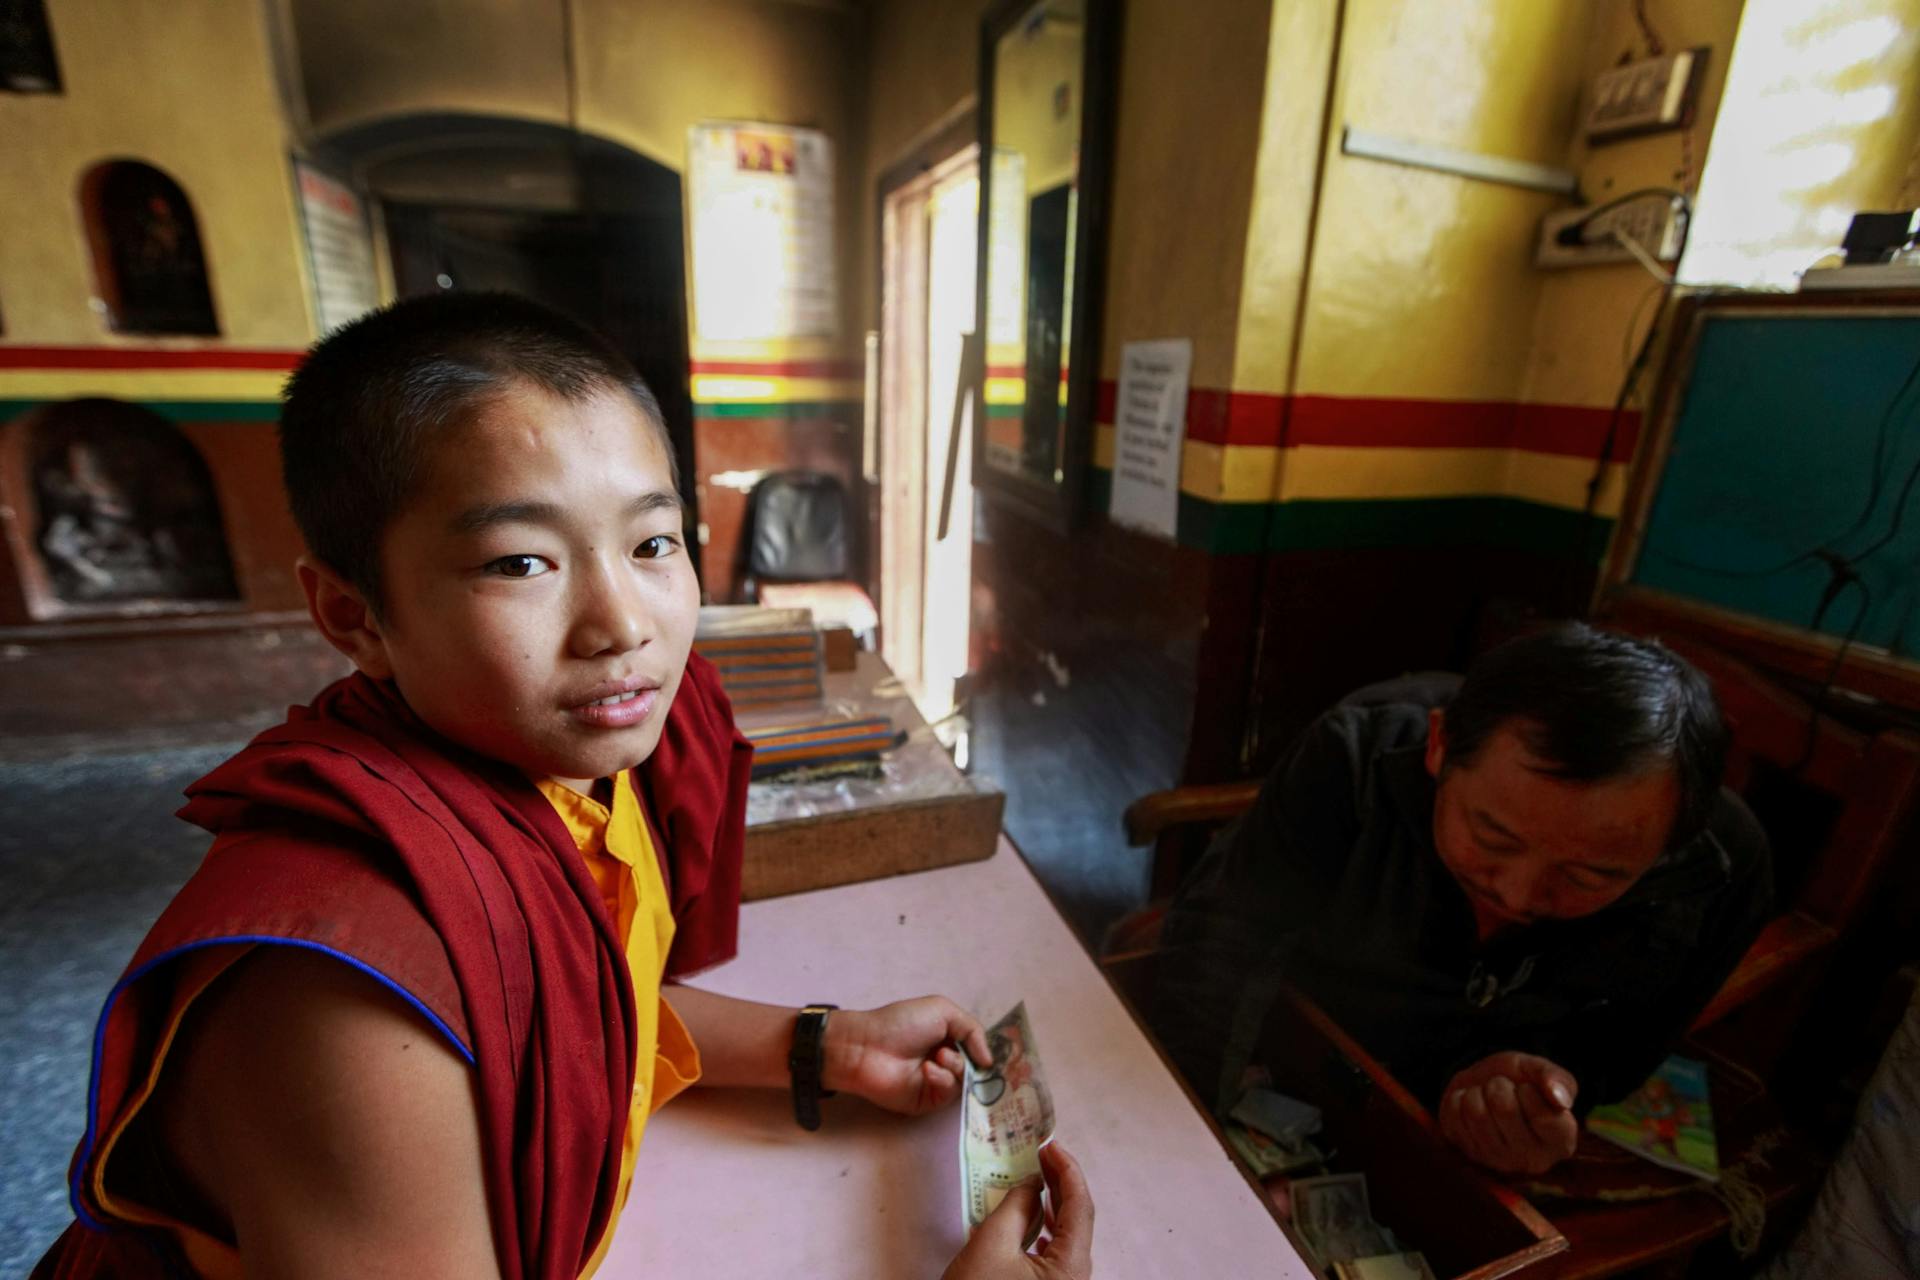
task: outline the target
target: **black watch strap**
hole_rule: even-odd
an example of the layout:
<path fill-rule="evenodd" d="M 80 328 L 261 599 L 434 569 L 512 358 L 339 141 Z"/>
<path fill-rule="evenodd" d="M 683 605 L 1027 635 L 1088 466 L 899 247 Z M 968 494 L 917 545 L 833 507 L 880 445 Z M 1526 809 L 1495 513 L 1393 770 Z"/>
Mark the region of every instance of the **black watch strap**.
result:
<path fill-rule="evenodd" d="M 824 1037 L 829 1013 L 839 1007 L 831 1004 L 809 1004 L 800 1011 L 796 1021 L 788 1063 L 790 1072 L 795 1119 L 800 1126 L 810 1131 L 819 1129 L 821 1122 L 820 1099 L 834 1095 L 822 1087 L 824 1056 Z"/>

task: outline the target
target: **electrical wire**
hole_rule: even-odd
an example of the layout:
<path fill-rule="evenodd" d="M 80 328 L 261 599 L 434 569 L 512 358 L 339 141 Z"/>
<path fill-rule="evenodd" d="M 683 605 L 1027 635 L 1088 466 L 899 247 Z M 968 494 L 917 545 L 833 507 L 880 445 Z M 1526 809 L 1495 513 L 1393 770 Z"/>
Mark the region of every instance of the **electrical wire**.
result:
<path fill-rule="evenodd" d="M 1879 539 L 1849 557 L 1853 561 L 1858 562 L 1887 546 L 1897 538 L 1904 519 L 1909 500 L 1920 477 L 1920 462 L 1916 462 L 1915 466 L 1910 470 L 1894 505 L 1892 522 L 1886 533 Z"/>
<path fill-rule="evenodd" d="M 1861 531 L 1867 524 L 1884 491 L 1885 465 L 1890 430 L 1901 403 L 1920 381 L 1920 359 L 1916 361 L 1883 410 L 1876 431 L 1873 471 L 1865 504 L 1851 527 L 1783 560 L 1762 567 L 1734 568 L 1699 563 L 1656 549 L 1649 549 L 1654 556 L 1677 567 L 1728 579 L 1747 580 L 1768 577 L 1833 554 L 1829 548 Z M 1862 550 L 1847 554 L 1843 558 L 1855 564 L 1891 543 L 1898 536 L 1913 489 L 1920 480 L 1920 461 L 1906 478 L 1894 507 L 1892 525 L 1885 535 Z"/>
<path fill-rule="evenodd" d="M 1849 651 L 1855 642 L 1872 604 L 1872 593 L 1866 582 L 1848 566 L 1835 572 L 1847 574 L 1829 587 L 1815 613 L 1810 630 L 1817 631 L 1828 610 L 1847 586 L 1857 587 L 1861 599 L 1853 619 L 1838 646 L 1824 678 L 1810 704 L 1805 741 L 1800 756 L 1788 769 L 1789 775 L 1797 775 L 1810 763 L 1817 745 L 1819 728 L 1827 704 Z"/>
<path fill-rule="evenodd" d="M 1595 559 L 1595 532 L 1598 525 L 1597 504 L 1618 440 L 1626 406 L 1648 364 L 1661 326 L 1661 315 L 1675 287 L 1673 277 L 1654 268 L 1659 285 L 1659 302 L 1655 305 L 1653 321 L 1626 368 L 1585 490 L 1576 562 L 1586 566 Z M 1638 189 L 1592 208 L 1583 217 L 1557 233 L 1564 241 L 1571 231 L 1577 242 L 1584 242 L 1585 227 L 1598 215 L 1625 204 L 1655 194 L 1682 201 L 1683 215 L 1690 215 L 1690 199 L 1672 188 L 1651 187 Z M 1629 316 L 1628 341 L 1647 299 L 1643 297 Z M 1682 223 L 1679 249 L 1683 255 L 1690 227 L 1690 216 Z M 1576 602 L 1575 613 L 1586 613 L 1584 601 Z"/>
<path fill-rule="evenodd" d="M 1670 288 L 1674 285 L 1675 279 L 1673 275 L 1665 271 L 1643 245 L 1634 237 L 1617 230 L 1609 231 L 1608 236 L 1625 248 L 1650 275 L 1661 284 Z"/>
<path fill-rule="evenodd" d="M 1647 14 L 1645 0 L 1633 0 L 1633 15 L 1644 39 L 1650 57 L 1660 57 L 1664 52 L 1664 43 L 1653 27 Z"/>
<path fill-rule="evenodd" d="M 1829 542 L 1850 537 L 1866 525 L 1881 495 L 1890 430 L 1900 403 L 1920 380 L 1920 358 L 1917 358 L 1898 389 L 1883 410 L 1877 429 L 1868 497 L 1854 524 Z"/>

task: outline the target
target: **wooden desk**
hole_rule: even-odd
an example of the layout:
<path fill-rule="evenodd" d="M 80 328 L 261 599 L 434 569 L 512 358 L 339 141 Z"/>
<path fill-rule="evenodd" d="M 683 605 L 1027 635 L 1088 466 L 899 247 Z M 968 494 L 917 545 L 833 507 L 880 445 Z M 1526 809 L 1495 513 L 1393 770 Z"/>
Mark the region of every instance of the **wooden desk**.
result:
<path fill-rule="evenodd" d="M 887 716 L 907 739 L 883 754 L 879 779 L 840 779 L 800 784 L 756 781 L 749 790 L 742 896 L 749 901 L 986 858 L 992 855 L 1000 828 L 1005 797 L 961 773 L 878 654 L 861 651 L 853 671 L 827 673 L 822 706 L 785 705 L 740 711 L 736 718 L 743 728 L 766 727 L 825 717 Z"/>
<path fill-rule="evenodd" d="M 947 994 L 990 1021 L 1025 998 L 1057 1105 L 1059 1138 L 1083 1163 L 1098 1208 L 1093 1258 L 1099 1280 L 1190 1276 L 1312 1280 L 1264 1202 L 1238 1170 L 1007 840 L 985 861 L 752 903 L 742 909 L 740 958 L 694 981 L 711 991 L 796 1005 L 820 999 L 857 1008 L 930 992 Z M 695 1090 L 669 1104 L 649 1124 L 629 1204 L 601 1273 L 602 1277 L 806 1277 L 810 1280 L 937 1277 L 965 1239 L 960 1215 L 957 1107 L 910 1121 L 846 1097 L 826 1101 L 824 1128 L 810 1135 L 795 1126 L 785 1093 Z"/>

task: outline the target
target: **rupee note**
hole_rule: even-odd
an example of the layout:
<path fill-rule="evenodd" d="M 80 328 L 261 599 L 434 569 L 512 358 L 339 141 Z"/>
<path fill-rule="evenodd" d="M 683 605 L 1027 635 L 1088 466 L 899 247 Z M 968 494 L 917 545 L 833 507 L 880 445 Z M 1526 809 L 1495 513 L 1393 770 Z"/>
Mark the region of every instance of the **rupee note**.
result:
<path fill-rule="evenodd" d="M 963 1213 L 969 1232 L 980 1225 L 1010 1189 L 1040 1172 L 1038 1150 L 1052 1137 L 1055 1111 L 1023 1002 L 986 1031 L 993 1062 L 988 1069 L 977 1068 L 970 1060 L 966 1063 L 960 1150 Z"/>

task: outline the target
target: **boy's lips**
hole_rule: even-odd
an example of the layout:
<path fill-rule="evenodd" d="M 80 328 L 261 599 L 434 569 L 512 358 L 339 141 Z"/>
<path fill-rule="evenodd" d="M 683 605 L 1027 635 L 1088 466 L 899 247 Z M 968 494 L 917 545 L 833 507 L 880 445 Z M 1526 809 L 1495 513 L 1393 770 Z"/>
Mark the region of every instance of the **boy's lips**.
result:
<path fill-rule="evenodd" d="M 631 677 L 621 680 L 604 682 L 587 691 L 584 697 L 570 709 L 570 713 L 579 723 L 598 728 L 624 728 L 640 723 L 649 716 L 658 700 L 660 682 L 646 677 Z"/>

